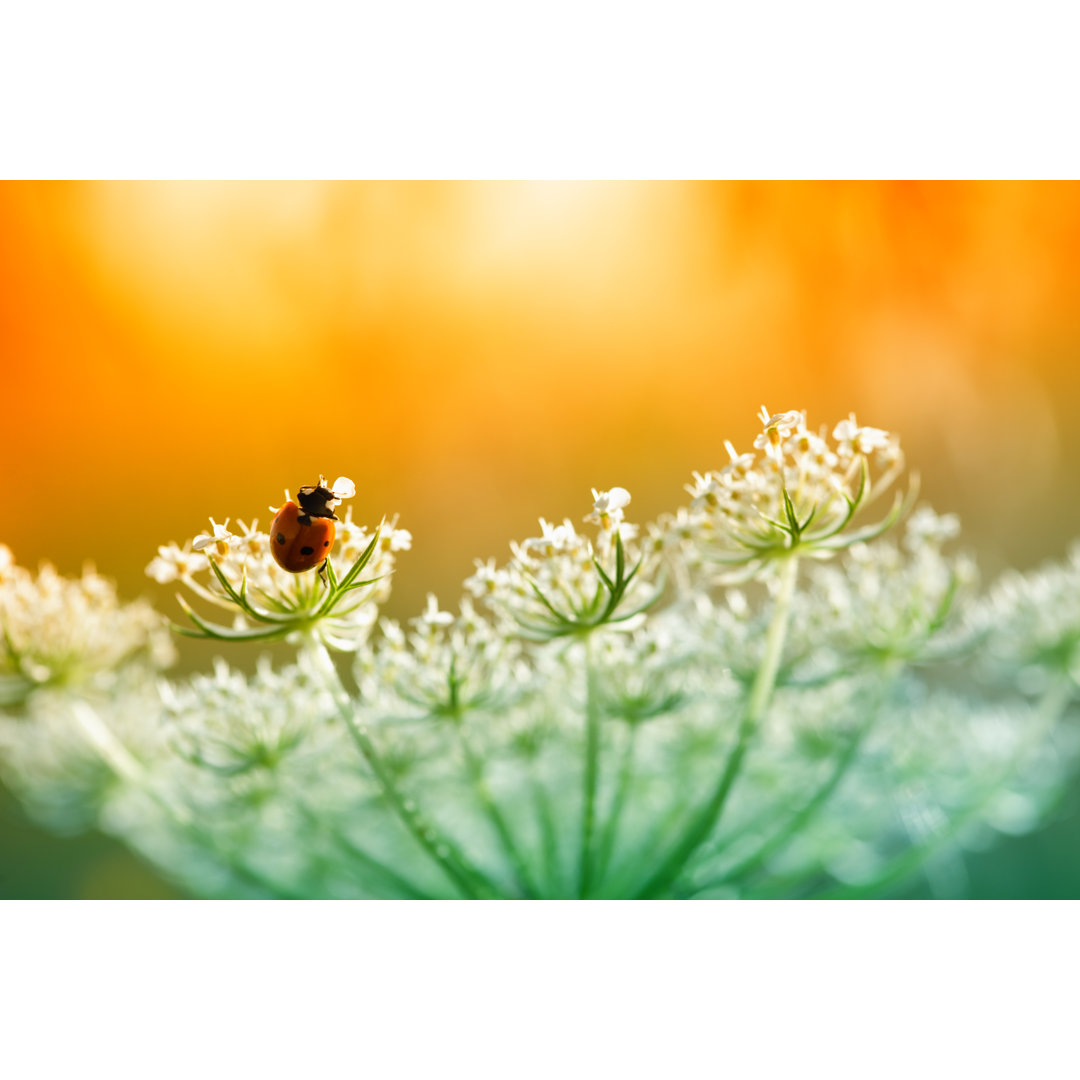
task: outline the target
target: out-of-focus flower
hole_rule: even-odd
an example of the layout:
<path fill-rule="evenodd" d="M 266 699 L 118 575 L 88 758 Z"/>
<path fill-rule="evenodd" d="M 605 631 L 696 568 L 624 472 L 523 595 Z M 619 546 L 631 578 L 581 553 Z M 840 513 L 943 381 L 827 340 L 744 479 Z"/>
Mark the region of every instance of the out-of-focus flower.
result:
<path fill-rule="evenodd" d="M 631 500 L 630 493 L 625 489 L 618 486 L 608 491 L 600 491 L 592 489 L 594 504 L 592 512 L 586 516 L 585 521 L 609 530 L 621 524 L 624 518 L 623 511 Z"/>
<path fill-rule="evenodd" d="M 0 544 L 0 704 L 13 704 L 23 701 L 36 690 L 89 684 L 106 689 L 131 666 L 151 670 L 170 664 L 174 655 L 166 623 L 144 600 L 126 604 L 119 601 L 114 584 L 87 567 L 80 579 L 70 580 L 59 575 L 50 565 L 43 565 L 36 576 L 16 565 L 10 550 Z"/>
<path fill-rule="evenodd" d="M 939 516 L 925 506 L 911 516 L 904 527 L 903 550 L 888 541 L 852 544 L 843 563 L 816 567 L 810 572 L 809 595 L 814 627 L 847 662 L 866 660 L 883 661 L 903 656 L 912 661 L 954 651 L 971 640 L 970 628 L 962 627 L 955 609 L 960 601 L 969 601 L 978 576 L 970 556 L 944 556 L 941 546 L 958 533 L 958 523 L 953 515 Z"/>
<path fill-rule="evenodd" d="M 1041 693 L 1052 680 L 1069 679 L 1074 695 L 1080 688 L 1080 544 L 1074 544 L 1064 564 L 1050 564 L 1027 574 L 1008 572 L 997 582 L 979 609 L 975 619 L 986 638 L 984 657 L 987 676 L 996 680 L 1018 680 L 1022 690 Z"/>
<path fill-rule="evenodd" d="M 426 612 L 409 621 L 412 629 L 406 632 L 395 621 L 383 620 L 380 625 L 381 634 L 373 650 L 357 660 L 357 676 L 364 706 L 382 716 L 435 717 L 459 719 L 469 711 L 505 709 L 530 689 L 532 677 L 519 639 L 476 612 L 470 597 L 462 598 L 458 615 L 440 609 L 436 598 L 429 594 Z"/>

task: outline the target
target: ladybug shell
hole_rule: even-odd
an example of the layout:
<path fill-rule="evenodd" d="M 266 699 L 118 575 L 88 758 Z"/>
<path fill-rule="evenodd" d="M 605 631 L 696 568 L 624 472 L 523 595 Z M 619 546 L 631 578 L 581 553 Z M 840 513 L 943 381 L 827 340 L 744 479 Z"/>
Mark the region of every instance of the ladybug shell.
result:
<path fill-rule="evenodd" d="M 277 513 L 270 528 L 271 551 L 277 564 L 289 573 L 301 573 L 312 569 L 322 563 L 332 549 L 335 537 L 335 527 L 333 519 L 303 515 L 295 502 L 287 501 Z"/>

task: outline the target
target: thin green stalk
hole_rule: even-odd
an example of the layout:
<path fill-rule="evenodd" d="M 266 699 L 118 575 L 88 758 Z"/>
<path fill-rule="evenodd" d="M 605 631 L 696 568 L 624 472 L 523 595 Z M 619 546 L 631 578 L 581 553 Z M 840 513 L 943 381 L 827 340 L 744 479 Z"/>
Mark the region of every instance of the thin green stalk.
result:
<path fill-rule="evenodd" d="M 402 795 L 368 733 L 355 719 L 352 701 L 341 682 L 331 657 L 322 642 L 309 642 L 309 653 L 327 677 L 327 684 L 334 695 L 339 711 L 354 742 L 379 784 L 387 802 L 420 846 L 465 896 L 476 899 L 499 897 L 499 890 L 490 880 L 467 860 L 450 838 L 440 833 L 419 811 L 415 803 Z"/>
<path fill-rule="evenodd" d="M 921 843 L 908 848 L 890 860 L 883 870 L 870 881 L 849 885 L 840 885 L 812 895 L 816 899 L 854 899 L 879 895 L 909 879 L 935 854 L 956 840 L 963 831 L 986 807 L 998 793 L 1013 771 L 1014 761 L 993 784 L 988 785 L 976 799 L 950 820 L 948 824 Z M 1020 754 L 1038 744 L 1061 718 L 1070 700 L 1072 688 L 1068 675 L 1056 680 L 1047 690 L 1039 704 L 1040 722 L 1033 724 Z"/>
<path fill-rule="evenodd" d="M 539 891 L 533 881 L 531 873 L 511 832 L 508 824 L 491 791 L 486 779 L 486 773 L 483 760 L 472 748 L 458 719 L 458 730 L 462 748 L 473 783 L 476 795 L 510 864 L 517 888 L 526 898 L 533 899 L 537 898 Z"/>
<path fill-rule="evenodd" d="M 585 658 L 585 737 L 583 779 L 583 796 L 578 897 L 583 898 L 589 894 L 595 867 L 593 850 L 596 810 L 596 798 L 599 776 L 600 732 L 600 715 L 592 661 L 590 640 L 587 635 L 584 640 Z"/>
<path fill-rule="evenodd" d="M 735 743 L 715 788 L 706 802 L 694 816 L 673 849 L 636 894 L 638 898 L 647 899 L 663 895 L 681 875 L 688 860 L 712 832 L 719 820 L 729 794 L 739 774 L 744 756 L 770 703 L 783 652 L 798 571 L 798 556 L 793 553 L 786 556 L 780 566 L 780 581 L 766 638 L 765 649 L 737 734 Z"/>
<path fill-rule="evenodd" d="M 804 804 L 776 833 L 758 847 L 755 852 L 707 883 L 695 885 L 690 889 L 690 894 L 712 889 L 744 879 L 758 873 L 769 860 L 784 849 L 826 804 L 845 776 L 855 760 L 864 736 L 870 725 L 869 720 L 874 714 L 870 714 L 849 738 L 825 781 Z"/>
<path fill-rule="evenodd" d="M 772 836 L 759 846 L 757 850 L 706 884 L 694 886 L 689 894 L 711 889 L 743 879 L 760 871 L 768 861 L 784 849 L 790 842 L 823 808 L 839 786 L 856 759 L 860 748 L 902 666 L 902 661 L 894 659 L 887 662 L 883 669 L 879 686 L 870 703 L 862 720 L 851 734 L 835 761 L 832 769 L 822 784 L 794 815 Z"/>
<path fill-rule="evenodd" d="M 681 819 L 686 818 L 682 806 L 675 802 L 667 811 L 649 830 L 645 838 L 637 847 L 637 852 L 628 859 L 623 860 L 624 865 L 622 875 L 612 874 L 613 879 L 606 890 L 606 894 L 611 897 L 620 898 L 635 896 L 641 878 L 640 867 L 652 864 L 655 853 L 663 847 L 670 836 L 676 831 Z"/>
<path fill-rule="evenodd" d="M 478 870 L 469 863 L 462 853 L 425 818 L 420 813 L 412 801 L 403 797 L 366 730 L 358 725 L 350 708 L 341 711 L 351 736 L 381 787 L 384 796 L 391 807 L 428 856 L 433 859 L 453 883 L 469 898 L 496 898 L 499 894 L 498 889 Z"/>
<path fill-rule="evenodd" d="M 549 896 L 561 896 L 564 887 L 562 871 L 560 867 L 558 833 L 555 824 L 551 802 L 546 786 L 534 773 L 531 779 L 533 799 L 539 825 L 544 877 L 548 887 L 547 892 Z"/>
<path fill-rule="evenodd" d="M 637 723 L 628 723 L 626 741 L 620 763 L 617 781 L 610 808 L 601 838 L 596 864 L 596 877 L 601 880 L 607 871 L 615 846 L 621 818 L 633 777 L 636 740 L 638 727 Z"/>
<path fill-rule="evenodd" d="M 390 889 L 397 896 L 402 896 L 414 899 L 431 899 L 430 894 L 381 860 L 373 856 L 340 830 L 335 828 L 329 831 L 329 838 L 346 856 L 364 870 L 381 879 L 383 886 Z M 318 832 L 323 833 L 327 831 L 325 822 L 318 818 L 308 806 L 302 805 L 301 813 L 310 825 Z M 361 883 L 367 888 L 367 881 Z"/>

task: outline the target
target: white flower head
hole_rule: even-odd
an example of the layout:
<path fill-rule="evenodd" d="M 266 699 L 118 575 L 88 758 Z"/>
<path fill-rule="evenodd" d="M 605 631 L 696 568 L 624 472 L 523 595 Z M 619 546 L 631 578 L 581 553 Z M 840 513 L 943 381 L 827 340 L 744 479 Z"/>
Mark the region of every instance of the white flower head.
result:
<path fill-rule="evenodd" d="M 118 597 L 115 585 L 86 566 L 80 579 L 63 578 L 52 566 L 43 563 L 36 576 L 11 562 L 0 579 L 0 707 L 24 701 L 41 686 L 60 688 L 91 684 L 101 688 L 115 685 L 123 668 L 132 674 L 169 664 L 174 654 L 166 625 L 146 602 L 124 603 Z"/>
<path fill-rule="evenodd" d="M 384 521 L 376 531 L 354 523 L 348 510 L 337 521 L 334 538 L 329 541 L 327 576 L 311 586 L 280 565 L 273 554 L 271 536 L 257 527 L 239 522 L 235 533 L 211 519 L 211 532 L 204 533 L 182 549 L 173 544 L 161 549 L 147 571 L 157 582 L 181 581 L 199 600 L 232 613 L 232 619 L 211 624 L 193 610 L 184 595 L 178 599 L 198 629 L 187 633 L 233 640 L 282 640 L 296 633 L 313 634 L 322 644 L 339 651 L 352 651 L 364 641 L 377 618 L 377 608 L 388 596 L 396 552 L 410 547 L 408 531 L 396 529 L 396 517 Z M 334 494 L 320 476 L 320 483 L 300 489 L 297 498 L 313 516 L 326 516 Z M 346 478 L 338 478 L 333 489 L 343 494 L 353 486 Z M 369 570 L 363 580 L 357 580 L 360 568 Z"/>

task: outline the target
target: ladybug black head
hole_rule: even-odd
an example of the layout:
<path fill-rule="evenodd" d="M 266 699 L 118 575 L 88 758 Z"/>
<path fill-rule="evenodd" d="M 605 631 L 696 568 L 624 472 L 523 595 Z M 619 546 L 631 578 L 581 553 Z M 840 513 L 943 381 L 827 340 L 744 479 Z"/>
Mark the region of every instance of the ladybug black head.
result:
<path fill-rule="evenodd" d="M 326 518 L 338 520 L 333 511 L 333 506 L 339 502 L 334 493 L 321 482 L 317 485 L 301 487 L 298 492 L 297 499 L 301 509 L 306 516 L 313 518 Z"/>

